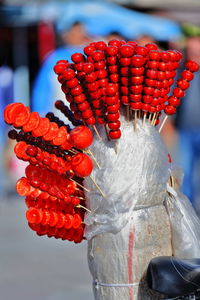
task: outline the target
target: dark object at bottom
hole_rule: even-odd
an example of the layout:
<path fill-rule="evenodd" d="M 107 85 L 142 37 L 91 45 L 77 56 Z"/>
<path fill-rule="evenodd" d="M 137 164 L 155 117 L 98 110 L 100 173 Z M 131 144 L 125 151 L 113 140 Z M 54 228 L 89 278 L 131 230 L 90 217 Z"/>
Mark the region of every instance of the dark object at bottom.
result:
<path fill-rule="evenodd" d="M 180 259 L 173 257 L 165 257 L 157 257 L 151 260 L 148 267 L 146 280 L 149 287 L 151 289 L 167 296 L 166 300 L 167 299 L 200 299 L 200 293 L 197 291 L 200 290 L 200 259 Z"/>

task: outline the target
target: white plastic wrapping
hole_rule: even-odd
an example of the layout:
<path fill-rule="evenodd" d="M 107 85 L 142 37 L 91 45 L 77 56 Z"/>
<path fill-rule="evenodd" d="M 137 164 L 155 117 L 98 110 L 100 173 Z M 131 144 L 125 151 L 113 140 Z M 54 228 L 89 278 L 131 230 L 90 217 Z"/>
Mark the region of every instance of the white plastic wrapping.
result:
<path fill-rule="evenodd" d="M 171 224 L 172 235 L 172 239 L 173 255 L 179 258 L 200 258 L 200 221 L 195 212 L 190 202 L 186 196 L 179 191 L 175 189 L 168 185 L 168 190 L 169 194 L 166 200 L 166 206 L 169 216 Z"/>
<path fill-rule="evenodd" d="M 165 207 L 161 204 L 156 206 L 135 210 L 131 212 L 129 220 L 122 230 L 116 234 L 106 233 L 94 236 L 88 243 L 88 262 L 91 273 L 96 284 L 94 286 L 94 294 L 95 300 L 161 300 L 161 295 L 149 290 L 146 285 L 144 280 L 147 267 L 151 259 L 158 256 L 172 256 L 171 239 L 171 232 L 169 220 Z"/>
<path fill-rule="evenodd" d="M 107 232 L 116 233 L 120 231 L 126 224 L 133 210 L 139 208 L 153 206 L 162 203 L 166 195 L 167 183 L 170 172 L 169 167 L 167 152 L 159 133 L 149 123 L 142 124 L 142 121 L 138 120 L 136 132 L 132 124 L 128 122 L 121 118 L 122 128 L 122 137 L 116 142 L 117 151 L 116 155 L 115 141 L 107 141 L 106 135 L 103 126 L 99 130 L 103 140 L 101 141 L 96 137 L 90 149 L 94 154 L 100 165 L 101 169 L 96 166 L 93 170 L 92 175 L 94 179 L 106 196 L 104 198 L 88 176 L 83 183 L 91 191 L 86 194 L 87 206 L 92 212 L 87 214 L 85 218 L 86 228 L 85 235 L 87 239 L 91 239 L 95 235 Z"/>
<path fill-rule="evenodd" d="M 103 127 L 99 130 L 102 137 L 102 142 L 96 138 L 91 148 L 102 169 L 95 167 L 91 175 L 106 197 L 103 197 L 90 178 L 85 178 L 84 185 L 91 191 L 86 193 L 87 207 L 92 211 L 85 216 L 86 229 L 85 235 L 88 240 L 88 262 L 91 273 L 95 282 L 94 289 L 95 300 L 152 300 L 161 299 L 162 296 L 148 290 L 144 280 L 147 266 L 153 257 L 174 255 L 180 258 L 200 257 L 200 223 L 190 203 L 186 197 L 168 184 L 170 175 L 174 180 L 173 185 L 178 189 L 183 177 L 181 170 L 168 163 L 167 151 L 158 132 L 148 123 L 142 124 L 142 120 L 137 122 L 137 130 L 135 131 L 132 123 L 127 123 L 122 117 L 122 137 L 116 144 L 112 141 L 108 142 Z M 117 154 L 115 147 L 117 145 Z"/>

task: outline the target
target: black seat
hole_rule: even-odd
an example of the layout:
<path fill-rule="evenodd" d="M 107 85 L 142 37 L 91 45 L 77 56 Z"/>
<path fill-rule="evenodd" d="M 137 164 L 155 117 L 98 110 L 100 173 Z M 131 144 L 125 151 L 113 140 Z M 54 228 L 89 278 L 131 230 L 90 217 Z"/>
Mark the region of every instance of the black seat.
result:
<path fill-rule="evenodd" d="M 164 256 L 162 257 L 157 257 L 151 260 L 148 267 L 147 272 L 147 281 L 149 288 L 156 291 L 169 297 L 174 297 L 186 295 L 194 292 L 200 288 L 200 259 L 184 259 L 184 260 L 173 257 Z"/>

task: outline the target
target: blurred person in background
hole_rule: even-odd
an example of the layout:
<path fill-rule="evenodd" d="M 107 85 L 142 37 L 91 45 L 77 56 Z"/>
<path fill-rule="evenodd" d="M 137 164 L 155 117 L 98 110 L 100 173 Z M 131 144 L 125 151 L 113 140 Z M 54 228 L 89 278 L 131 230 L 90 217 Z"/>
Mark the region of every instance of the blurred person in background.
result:
<path fill-rule="evenodd" d="M 144 46 L 149 43 L 156 43 L 152 37 L 148 35 L 141 35 L 137 37 L 136 41 L 138 44 L 139 45 Z"/>
<path fill-rule="evenodd" d="M 54 111 L 53 105 L 56 100 L 63 98 L 63 94 L 60 88 L 60 84 L 58 83 L 57 78 L 53 70 L 53 68 L 57 61 L 63 59 L 70 60 L 71 56 L 74 52 L 82 52 L 83 46 L 91 41 L 86 32 L 84 28 L 84 25 L 78 22 L 74 22 L 70 27 L 66 24 L 65 28 L 63 24 L 59 32 L 61 38 L 64 45 L 53 52 L 48 56 L 42 65 L 39 71 L 33 86 L 31 106 L 33 111 L 37 111 L 39 114 L 43 115 L 50 111 Z"/>
<path fill-rule="evenodd" d="M 181 104 L 177 112 L 175 123 L 176 127 L 178 131 L 178 152 L 177 159 L 184 172 L 184 176 L 182 188 L 183 193 L 187 195 L 191 202 L 198 211 L 199 204 L 195 200 L 196 196 L 200 191 L 197 190 L 200 185 L 200 174 L 196 175 L 196 171 L 200 157 L 200 70 L 195 75 L 194 80 L 190 83 L 190 87 L 186 93 L 186 96 L 182 99 Z M 186 38 L 186 59 L 193 60 L 200 64 L 200 36 L 191 36 Z"/>
<path fill-rule="evenodd" d="M 111 40 L 124 40 L 126 41 L 130 39 L 128 39 L 120 34 L 120 33 L 116 31 L 113 31 L 111 32 L 105 36 L 104 36 L 97 40 L 101 40 L 100 39 L 105 41 L 107 43 Z"/>

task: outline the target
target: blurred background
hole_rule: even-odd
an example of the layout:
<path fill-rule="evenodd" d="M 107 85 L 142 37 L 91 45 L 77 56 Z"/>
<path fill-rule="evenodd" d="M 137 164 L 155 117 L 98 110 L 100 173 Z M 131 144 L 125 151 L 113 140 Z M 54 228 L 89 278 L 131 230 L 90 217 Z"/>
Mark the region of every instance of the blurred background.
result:
<path fill-rule="evenodd" d="M 185 58 L 193 59 L 200 64 L 200 2 L 196 0 L 189 1 L 185 0 L 127 0 L 105 1 L 52 1 L 38 0 L 32 1 L 16 0 L 0 1 L 0 140 L 1 144 L 0 151 L 1 157 L 0 166 L 0 283 L 1 299 L 6 300 L 27 300 L 70 300 L 93 299 L 91 278 L 87 266 L 87 246 L 86 242 L 76 245 L 66 242 L 35 236 L 33 231 L 29 230 L 25 218 L 25 209 L 24 200 L 18 197 L 15 191 L 15 181 L 23 176 L 24 164 L 16 159 L 13 152 L 14 143 L 8 140 L 7 136 L 8 128 L 3 120 L 3 111 L 6 105 L 12 102 L 22 102 L 44 116 L 49 111 L 54 111 L 53 102 L 58 99 L 65 100 L 63 96 L 53 71 L 53 67 L 58 59 L 70 59 L 72 53 L 82 51 L 83 47 L 91 41 L 116 39 L 135 40 L 141 45 L 151 42 L 157 43 L 161 49 L 176 49 L 182 51 Z M 200 73 L 198 72 L 175 118 L 169 119 L 162 134 L 174 162 L 183 168 L 185 174 L 182 190 L 190 199 L 199 216 L 200 213 L 200 166 L 199 162 L 200 152 Z"/>

